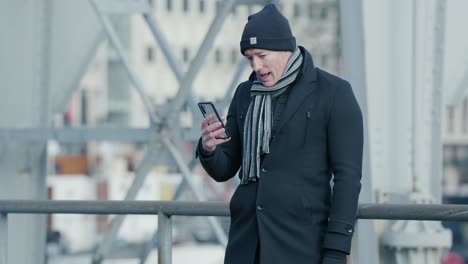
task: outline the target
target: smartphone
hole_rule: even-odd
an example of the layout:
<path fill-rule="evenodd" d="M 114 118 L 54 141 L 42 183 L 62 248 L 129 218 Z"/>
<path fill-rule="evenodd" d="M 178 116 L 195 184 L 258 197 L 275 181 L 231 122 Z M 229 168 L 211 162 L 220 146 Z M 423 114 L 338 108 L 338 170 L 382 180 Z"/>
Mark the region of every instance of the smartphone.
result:
<path fill-rule="evenodd" d="M 212 102 L 199 102 L 198 105 L 204 117 L 205 117 L 212 113 L 216 113 L 215 114 L 211 120 L 209 122 L 210 125 L 214 123 L 219 121 L 224 129 L 225 127 L 221 119 L 215 106 Z M 221 139 L 225 139 L 229 138 L 229 135 L 227 131 L 225 129 L 225 132 L 216 138 Z"/>

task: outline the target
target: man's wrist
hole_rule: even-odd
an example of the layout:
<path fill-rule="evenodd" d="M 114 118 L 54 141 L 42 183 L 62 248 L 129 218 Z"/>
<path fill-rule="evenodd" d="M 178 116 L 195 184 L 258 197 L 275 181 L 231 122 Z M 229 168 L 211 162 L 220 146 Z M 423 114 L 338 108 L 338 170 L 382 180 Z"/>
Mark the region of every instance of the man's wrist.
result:
<path fill-rule="evenodd" d="M 201 146 L 200 149 L 201 154 L 206 157 L 207 156 L 212 156 L 214 153 L 214 151 L 208 151 L 203 148 L 203 146 Z"/>
<path fill-rule="evenodd" d="M 201 138 L 200 138 L 197 150 L 199 156 L 205 158 L 210 157 L 214 155 L 214 151 L 210 152 L 204 149 L 203 146 Z"/>

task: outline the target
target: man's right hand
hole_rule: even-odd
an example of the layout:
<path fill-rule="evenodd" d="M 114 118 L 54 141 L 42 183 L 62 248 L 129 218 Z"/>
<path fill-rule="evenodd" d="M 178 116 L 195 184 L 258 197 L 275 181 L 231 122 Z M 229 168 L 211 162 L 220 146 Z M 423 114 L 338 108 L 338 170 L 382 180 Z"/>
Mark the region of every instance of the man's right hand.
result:
<path fill-rule="evenodd" d="M 216 148 L 217 145 L 224 143 L 230 140 L 230 138 L 224 139 L 220 139 L 216 138 L 223 134 L 225 130 L 222 126 L 220 122 L 216 122 L 210 125 L 209 126 L 209 121 L 214 117 L 214 113 L 213 113 L 204 118 L 202 122 L 201 132 L 202 144 L 203 150 L 209 153 L 213 152 Z"/>

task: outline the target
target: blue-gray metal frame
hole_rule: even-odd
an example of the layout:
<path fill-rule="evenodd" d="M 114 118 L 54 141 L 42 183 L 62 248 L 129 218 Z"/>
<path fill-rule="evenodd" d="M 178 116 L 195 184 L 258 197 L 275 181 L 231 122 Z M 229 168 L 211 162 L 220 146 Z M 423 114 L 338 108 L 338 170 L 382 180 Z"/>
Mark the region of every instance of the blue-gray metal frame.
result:
<path fill-rule="evenodd" d="M 150 13 L 145 13 L 143 16 L 153 36 L 157 42 L 167 61 L 169 66 L 173 72 L 175 76 L 180 85 L 184 79 L 184 74 L 180 65 L 177 61 L 170 49 L 166 39 L 159 26 L 155 17 Z M 229 85 L 223 100 L 221 104 L 220 103 L 220 108 L 223 109 L 228 105 L 232 97 L 233 92 L 238 82 L 243 71 L 247 64 L 247 60 L 241 60 L 238 65 L 233 75 L 232 81 Z M 194 100 L 194 96 L 189 96 L 187 99 L 193 115 L 195 117 L 199 111 L 197 106 Z M 197 121 L 197 118 L 193 119 Z"/>
<path fill-rule="evenodd" d="M 49 200 L 45 201 L 37 200 L 0 200 L 0 214 L 6 215 L 11 214 L 100 214 L 123 215 L 155 215 L 162 213 L 169 215 L 198 216 L 213 216 L 228 217 L 230 214 L 227 202 L 198 202 L 176 201 L 117 201 L 109 200 L 105 201 L 87 200 Z M 468 205 L 460 207 L 463 208 L 468 207 Z"/>
<path fill-rule="evenodd" d="M 78 74 L 75 75 L 70 87 L 64 87 L 63 90 L 64 90 L 63 95 L 59 96 L 59 98 L 53 98 L 57 101 L 52 101 L 53 107 L 53 113 L 62 113 L 66 111 L 66 108 L 78 86 L 81 80 L 87 69 L 89 64 L 94 57 L 99 46 L 103 41 L 105 36 L 103 30 L 100 31 L 102 32 L 98 34 L 93 42 L 92 48 L 90 48 L 88 52 L 77 62 L 80 66 L 79 67 Z"/>
<path fill-rule="evenodd" d="M 191 171 L 185 163 L 180 152 L 177 149 L 167 137 L 162 137 L 164 144 L 168 149 L 170 153 L 176 162 L 179 168 L 182 172 L 184 178 L 190 187 L 198 201 L 206 201 L 206 197 L 199 191 L 191 178 Z M 218 238 L 220 243 L 225 246 L 227 245 L 227 237 L 225 233 L 217 220 L 213 217 L 209 217 L 208 219 L 215 233 Z"/>
<path fill-rule="evenodd" d="M 411 144 L 411 175 L 413 179 L 412 182 L 412 191 L 417 192 L 421 191 L 419 179 L 420 175 L 419 174 L 418 166 L 421 159 L 418 159 L 418 133 L 420 133 L 420 126 L 418 123 L 420 119 L 418 116 L 420 113 L 418 110 L 420 107 L 419 103 L 420 97 L 417 96 L 418 92 L 417 85 L 418 78 L 416 77 L 417 67 L 419 66 L 419 62 L 417 59 L 418 55 L 417 50 L 420 39 L 417 37 L 418 17 L 417 1 L 413 1 L 412 5 L 413 11 L 412 23 L 413 28 L 412 41 L 412 70 L 415 77 L 412 78 L 412 88 L 411 92 L 412 100 L 411 110 L 412 108 L 411 117 L 412 120 L 411 125 L 411 135 L 412 139 Z"/>
<path fill-rule="evenodd" d="M 0 213 L 0 264 L 7 264 L 8 256 L 8 215 L 5 213 Z"/>
<path fill-rule="evenodd" d="M 447 0 L 436 0 L 435 16 L 434 33 L 434 42 L 433 51 L 434 57 L 432 72 L 433 74 L 432 97 L 431 140 L 431 150 L 432 156 L 431 161 L 431 195 L 438 201 L 442 201 L 442 159 L 443 161 L 442 152 L 443 145 L 442 138 L 442 132 L 443 126 L 442 122 L 443 118 L 444 107 L 443 78 L 444 53 L 445 41 L 445 32 L 446 10 Z"/>
<path fill-rule="evenodd" d="M 142 248 L 141 253 L 139 256 L 140 262 L 138 263 L 143 264 L 146 262 L 146 261 L 153 247 L 158 243 L 159 239 L 159 233 L 158 229 L 156 229 L 151 239 L 150 239 L 144 244 Z M 185 178 L 183 178 L 181 182 L 177 187 L 171 200 L 175 201 L 176 200 L 180 197 L 187 186 L 188 184 Z M 194 158 L 189 162 L 188 168 L 189 167 L 190 172 L 192 170 L 195 165 L 198 161 Z"/>
<path fill-rule="evenodd" d="M 0 264 L 8 264 L 8 259 L 6 254 L 8 245 L 8 214 L 117 214 L 158 215 L 159 237 L 160 242 L 158 246 L 158 264 L 170 264 L 172 259 L 172 222 L 170 217 L 174 215 L 199 216 L 217 216 L 228 217 L 230 212 L 228 203 L 214 202 L 187 202 L 165 201 L 55 201 L 21 200 L 0 200 Z M 468 205 L 426 204 L 359 204 L 357 215 L 358 219 L 405 220 L 440 221 L 468 221 Z"/>
<path fill-rule="evenodd" d="M 170 67 L 174 73 L 178 82 L 182 86 L 186 78 L 190 78 L 194 79 L 198 72 L 196 71 L 191 73 L 190 68 L 188 72 L 184 77 L 180 67 L 173 56 L 162 33 L 161 33 L 154 17 L 151 13 L 144 14 L 144 18 L 148 25 L 153 35 L 160 46 L 167 61 Z M 224 6 L 224 10 L 217 14 L 220 16 L 219 19 L 215 18 L 209 30 L 190 67 L 198 70 L 199 64 L 203 64 L 204 57 L 206 57 L 207 53 L 201 54 L 200 50 L 204 47 L 210 46 L 214 40 L 214 37 L 210 37 L 210 34 L 216 35 L 220 29 L 216 30 L 215 24 L 220 19 L 224 21 L 226 15 L 230 13 L 230 8 L 228 6 Z M 198 108 L 192 97 L 190 96 L 183 100 L 187 100 L 192 111 L 192 114 L 195 120 L 197 120 L 196 115 Z M 241 73 L 241 67 L 246 64 L 241 62 L 238 68 L 234 74 L 233 81 L 238 81 Z M 228 87 L 226 95 L 229 95 L 234 88 L 235 84 L 232 84 Z M 214 228 L 220 227 L 216 229 L 222 230 L 219 225 L 215 223 Z M 173 117 L 169 116 L 168 120 L 177 120 Z M 189 82 L 188 90 L 191 91 L 191 85 Z M 170 129 L 174 129 L 174 124 L 171 125 Z M 193 74 L 193 77 L 189 77 L 189 73 Z M 224 16 L 222 12 L 228 12 Z M 221 236 L 220 238 L 221 242 L 223 239 Z M 214 232 L 216 233 L 222 234 L 216 231 Z"/>
<path fill-rule="evenodd" d="M 43 35 L 41 38 L 42 41 L 41 46 L 41 63 L 37 64 L 39 68 L 37 72 L 40 73 L 38 77 L 40 81 L 39 82 L 41 93 L 41 95 L 39 99 L 41 103 L 40 105 L 41 107 L 40 111 L 39 124 L 49 124 L 50 116 L 51 115 L 49 107 L 50 107 L 49 101 L 50 97 L 51 77 L 51 59 L 52 37 L 52 19 L 53 5 L 51 0 L 44 0 L 42 7 L 42 15 L 43 23 L 41 24 L 42 28 L 41 32 Z"/>
<path fill-rule="evenodd" d="M 171 106 L 172 106 L 168 116 L 169 127 L 171 127 L 170 123 L 179 119 L 173 118 L 178 115 L 179 111 L 182 107 L 186 101 L 190 93 L 191 85 L 198 73 L 202 67 L 201 66 L 204 61 L 214 42 L 215 38 L 219 32 L 221 28 L 224 23 L 225 19 L 230 13 L 233 7 L 237 0 L 224 0 L 222 7 L 216 15 L 211 24 L 206 35 L 199 48 L 194 58 L 191 62 L 188 70 L 181 83 L 177 93 Z"/>
<path fill-rule="evenodd" d="M 343 56 L 344 77 L 352 84 L 353 90 L 359 102 L 363 116 L 365 139 L 369 138 L 367 92 L 364 41 L 364 29 L 362 0 L 340 0 L 340 20 L 342 44 L 341 48 Z M 358 253 L 353 255 L 353 263 L 360 263 L 365 260 L 371 263 L 378 263 L 378 255 L 377 242 L 373 221 L 359 225 L 357 232 L 357 247 L 353 248 Z M 374 202 L 373 191 L 370 170 L 370 144 L 366 144 L 363 152 L 362 177 L 362 187 L 360 198 L 360 202 Z"/>
<path fill-rule="evenodd" d="M 148 0 L 121 0 L 117 1 L 113 0 L 94 0 L 100 11 L 104 12 L 108 14 L 120 14 L 143 13 L 147 13 L 151 12 L 151 6 Z"/>
<path fill-rule="evenodd" d="M 180 102 L 180 107 L 187 99 L 188 95 L 187 90 L 191 91 L 191 83 L 196 76 L 208 52 L 209 48 L 213 43 L 216 35 L 219 31 L 226 17 L 230 12 L 236 0 L 231 0 L 223 4 L 223 7 L 213 21 L 195 57 L 192 62 L 186 75 L 182 79 L 182 73 L 175 60 L 167 47 L 166 42 L 159 30 L 151 13 L 147 12 L 143 15 L 153 35 L 161 46 L 165 56 L 180 83 L 181 83 L 179 91 L 174 100 Z M 222 244 L 227 244 L 227 239 L 225 234 L 218 222 L 214 219 L 210 219 L 210 220 L 217 236 Z M 111 246 L 110 241 L 115 235 L 124 218 L 114 219 L 113 224 L 110 225 L 116 227 L 111 229 L 116 231 L 114 232 L 114 236 L 106 236 L 107 239 L 103 239 L 103 244 L 109 244 L 109 248 Z M 177 161 L 176 155 L 177 156 L 181 157 L 181 153 L 171 146 L 166 145 L 171 141 L 169 139 L 164 143 L 168 148 L 172 149 L 171 153 Z M 171 122 L 171 120 L 178 120 L 173 116 L 178 115 L 178 111 L 169 111 L 168 116 L 165 120 L 167 122 Z M 192 110 L 196 110 L 196 106 L 193 100 L 188 99 Z M 186 167 L 184 163 L 178 162 L 178 165 L 182 171 L 186 170 Z M 97 253 L 101 252 L 100 256 L 94 259 L 101 259 L 105 252 L 98 250 Z M 199 193 L 194 185 L 189 185 L 195 193 Z M 102 13 L 99 14 L 101 21 L 105 22 L 105 17 Z M 107 32 L 113 28 L 109 25 L 104 25 Z M 172 109 L 178 110 L 177 103 L 174 101 Z M 169 124 L 168 129 L 174 128 L 175 124 Z M 114 37 L 114 42 L 118 44 L 118 39 Z M 96 11 L 99 12 L 98 6 L 95 6 Z M 134 179 L 144 178 L 144 176 L 138 177 Z M 202 196 L 196 195 L 199 200 Z M 123 55 L 123 51 L 118 53 Z M 188 175 L 184 173 L 188 178 Z"/>
<path fill-rule="evenodd" d="M 176 127 L 174 123 L 178 116 L 180 107 L 187 101 L 188 95 L 191 88 L 191 84 L 198 72 L 202 63 L 214 41 L 216 35 L 219 31 L 225 19 L 230 12 L 236 0 L 227 0 L 224 4 L 222 9 L 216 16 L 211 25 L 196 55 L 191 64 L 187 73 L 182 80 L 179 91 L 175 98 L 175 102 L 171 103 L 173 111 L 170 111 L 165 119 L 165 130 L 170 130 Z M 103 25 L 108 36 L 111 40 L 125 66 L 131 80 L 137 89 L 144 102 L 152 122 L 160 121 L 161 115 L 153 116 L 152 113 L 156 114 L 153 109 L 151 102 L 147 101 L 147 98 L 139 84 L 137 77 L 130 66 L 120 45 L 120 42 L 113 29 L 108 19 L 99 8 L 94 0 L 90 1 Z M 93 264 L 101 263 L 106 253 L 110 251 L 113 239 L 116 235 L 120 227 L 123 222 L 124 216 L 113 218 L 110 226 L 110 230 L 106 233 L 93 258 Z M 127 194 L 126 199 L 133 199 L 144 181 L 146 174 L 142 174 L 136 173 L 136 176 Z M 217 236 L 222 244 L 226 244 L 227 238 L 220 225 L 216 220 L 210 220 Z M 145 19 L 157 41 L 158 39 L 158 29 L 155 24 L 150 15 L 146 12 Z M 168 49 L 167 48 L 165 55 L 172 64 L 170 64 L 176 76 L 180 78 L 181 72 L 177 66 Z M 189 101 L 193 111 L 196 107 L 194 101 Z M 196 194 L 197 192 L 196 186 L 188 184 Z M 164 44 L 166 42 L 162 37 L 159 42 Z M 152 159 L 147 152 L 145 159 Z M 159 133 L 165 133 L 162 129 Z M 188 174 L 182 174 L 188 178 Z M 178 151 L 176 155 L 181 155 Z M 156 148 L 159 152 L 160 147 Z M 160 38 L 163 35 L 159 34 Z"/>
<path fill-rule="evenodd" d="M 154 106 L 147 96 L 143 87 L 143 85 L 135 71 L 132 67 L 129 60 L 125 54 L 124 50 L 120 41 L 108 17 L 100 10 L 98 5 L 96 4 L 95 0 L 91 0 L 88 2 L 94 7 L 95 12 L 105 29 L 105 32 L 117 53 L 120 60 L 124 66 L 131 82 L 138 93 L 148 113 L 151 123 L 159 123 L 160 119 L 159 114 L 155 109 Z"/>
<path fill-rule="evenodd" d="M 170 216 L 176 215 L 191 216 L 207 216 L 230 217 L 229 203 L 225 202 L 198 202 L 176 201 L 118 201 L 72 200 L 0 200 L 0 215 L 3 215 L 1 219 L 6 220 L 7 214 L 89 214 L 136 215 L 156 215 L 160 212 Z M 390 204 L 360 203 L 358 207 L 357 214 L 357 219 L 384 220 L 410 220 L 433 221 L 447 221 L 464 222 L 468 221 L 468 205 L 464 204 Z"/>
<path fill-rule="evenodd" d="M 248 60 L 246 59 L 241 59 L 238 64 L 234 73 L 234 74 L 223 99 L 219 105 L 220 109 L 226 109 L 229 105 L 232 99 L 232 97 L 237 86 L 239 82 L 241 76 L 248 64 Z"/>
<path fill-rule="evenodd" d="M 110 129 L 70 129 L 35 128 L 24 130 L 9 129 L 0 131 L 0 138 L 4 139 L 13 138 L 20 141 L 44 142 L 51 139 L 69 143 L 93 140 L 145 141 L 157 140 L 156 135 L 150 130 L 114 129 L 114 132 L 121 130 L 119 133 L 109 133 Z M 89 0 L 103 26 L 107 35 L 115 49 L 128 74 L 130 80 L 140 96 L 149 115 L 151 123 L 155 124 L 160 122 L 161 117 L 149 100 L 136 73 L 130 65 L 129 61 L 125 54 L 119 39 L 106 14 L 111 13 L 132 13 L 137 12 L 144 13 L 145 18 L 153 31 L 147 15 L 151 13 L 151 8 L 146 0 L 128 1 L 122 0 L 118 2 L 103 0 Z M 223 7 L 213 21 L 197 54 L 191 64 L 188 73 L 182 78 L 181 70 L 174 65 L 173 69 L 181 84 L 181 88 L 176 98 L 178 106 L 173 108 L 178 110 L 187 99 L 187 91 L 190 91 L 191 83 L 197 75 L 198 71 L 225 19 L 231 10 L 236 0 L 228 0 L 223 3 Z M 160 154 L 161 144 L 155 141 L 137 170 L 135 180 L 128 192 L 126 199 L 133 199 L 143 183 L 146 175 L 155 159 L 156 154 Z M 43 55 L 48 57 L 42 60 L 46 67 L 42 68 L 41 82 L 43 89 L 48 89 L 49 76 L 50 50 L 46 50 Z M 50 119 L 49 106 L 49 90 L 42 92 L 43 100 L 41 118 L 43 124 Z M 184 173 L 187 179 L 190 171 L 182 161 L 181 153 L 174 148 L 171 144 L 168 148 L 172 148 L 171 154 L 178 157 L 178 165 Z M 59 112 L 63 111 L 72 91 L 71 88 L 52 109 Z M 213 226 L 222 243 L 226 243 L 225 235 L 218 222 L 212 222 Z M 117 232 L 123 218 L 117 218 L 112 222 L 110 230 Z M 98 45 L 96 40 L 95 47 L 81 64 L 83 69 L 88 64 Z M 197 109 L 195 102 L 188 97 L 192 110 Z M 200 194 L 193 184 L 188 184 L 196 193 Z M 269 1 L 258 1 L 259 5 Z M 50 49 L 49 45 L 44 45 L 44 49 Z M 45 10 L 50 11 L 47 5 L 44 5 Z M 50 35 L 44 41 L 50 41 Z M 170 63 L 170 56 L 165 55 Z M 196 195 L 199 199 L 203 199 L 200 195 Z M 251 4 L 256 1 L 247 1 Z M 155 38 L 159 41 L 163 38 Z"/>
<path fill-rule="evenodd" d="M 158 247 L 158 263 L 172 263 L 172 221 L 171 216 L 161 212 L 158 215 L 159 244 Z"/>
<path fill-rule="evenodd" d="M 125 55 L 124 51 L 116 34 L 108 18 L 105 14 L 105 10 L 101 10 L 99 7 L 106 8 L 106 1 L 101 1 L 95 2 L 95 0 L 89 0 L 104 27 L 108 37 L 111 41 L 118 54 L 121 61 L 124 65 L 131 81 L 142 99 L 150 118 L 151 123 L 154 124 L 160 122 L 160 117 L 149 100 L 144 91 L 141 83 Z M 93 263 L 101 263 L 107 252 L 111 250 L 113 240 L 117 234 L 124 220 L 124 216 L 114 217 L 111 222 L 109 230 L 106 233 L 93 258 Z M 140 165 L 145 169 L 137 170 L 135 179 L 127 192 L 126 199 L 134 199 L 139 190 L 143 184 L 150 167 L 150 160 L 154 159 L 151 154 L 151 152 L 159 153 L 160 145 L 158 141 L 157 147 L 149 149 L 152 150 L 146 154 L 142 163 Z M 143 13 L 148 14 L 151 9 L 147 8 Z M 135 12 L 139 10 L 129 10 Z M 176 70 L 175 73 L 180 73 Z M 100 7 L 98 3 L 102 4 Z"/>
<path fill-rule="evenodd" d="M 184 74 L 180 65 L 177 61 L 170 49 L 166 39 L 163 34 L 159 28 L 157 21 L 154 16 L 150 13 L 144 13 L 143 17 L 149 28 L 152 34 L 159 46 L 164 55 L 169 66 L 173 72 L 179 84 L 182 83 L 183 77 L 184 79 Z M 194 100 L 194 96 L 190 96 L 188 99 L 189 104 L 193 113 L 199 110 Z"/>
<path fill-rule="evenodd" d="M 159 155 L 161 155 L 162 146 L 160 140 L 151 142 L 145 155 L 140 163 L 137 167 L 135 171 L 135 177 L 131 185 L 127 191 L 125 198 L 126 201 L 135 199 L 139 189 L 141 188 L 146 178 L 147 173 L 148 174 Z M 113 241 L 122 225 L 126 215 L 120 215 L 113 218 L 110 223 L 107 232 L 105 233 L 101 242 L 98 246 L 94 255 L 93 254 L 92 263 L 94 264 L 101 263 L 105 257 L 107 253 L 111 251 L 113 245 Z"/>
<path fill-rule="evenodd" d="M 41 9 L 40 13 L 41 27 L 40 32 L 42 35 L 40 38 L 40 63 L 37 64 L 37 69 L 39 84 L 39 89 L 41 93 L 39 97 L 40 103 L 38 111 L 39 116 L 37 124 L 43 124 L 46 126 L 51 126 L 51 116 L 52 116 L 50 100 L 51 88 L 52 57 L 51 48 L 52 50 L 53 26 L 53 19 L 54 5 L 52 0 L 43 0 L 40 5 Z M 38 200 L 47 199 L 47 186 L 46 182 L 47 176 L 47 146 L 46 142 L 38 142 L 31 146 L 31 152 L 30 152 L 32 164 L 31 179 L 32 191 L 34 192 L 33 197 Z M 30 254 L 38 258 L 38 263 L 43 263 L 44 254 L 46 247 L 47 219 L 45 215 L 35 217 L 34 222 L 35 227 L 31 234 L 31 241 L 34 241 L 34 247 L 30 249 Z"/>
<path fill-rule="evenodd" d="M 42 142 L 50 140 L 55 140 L 61 143 L 82 143 L 90 141 L 102 141 L 141 142 L 145 142 L 154 140 L 158 138 L 158 137 L 155 127 L 145 128 L 104 128 L 34 128 L 0 129 L 0 139 L 8 141 L 12 140 L 28 142 Z"/>

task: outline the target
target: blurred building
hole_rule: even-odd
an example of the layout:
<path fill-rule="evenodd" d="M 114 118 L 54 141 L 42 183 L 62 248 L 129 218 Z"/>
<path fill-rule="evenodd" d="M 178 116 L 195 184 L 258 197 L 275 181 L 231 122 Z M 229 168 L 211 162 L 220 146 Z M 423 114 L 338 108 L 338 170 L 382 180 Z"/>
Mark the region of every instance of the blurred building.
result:
<path fill-rule="evenodd" d="M 459 104 L 448 106 L 445 116 L 443 156 L 444 173 L 443 177 L 444 189 L 444 203 L 455 204 L 464 204 L 468 203 L 468 101 L 465 97 Z M 453 236 L 453 244 L 450 255 L 445 259 L 443 263 L 465 263 L 455 259 L 454 254 L 458 254 L 468 261 L 468 223 L 464 222 L 444 222 L 444 226 L 451 229 Z"/>
<path fill-rule="evenodd" d="M 98 50 L 72 99 L 64 116 L 55 118 L 55 123 L 77 127 L 81 126 L 148 127 L 149 123 L 148 114 L 138 94 L 130 82 L 124 66 L 109 41 L 104 41 Z M 165 57 L 141 15 L 116 15 L 111 17 L 112 24 L 130 61 L 142 83 L 146 93 L 159 110 L 163 112 L 179 89 L 179 84 Z M 316 66 L 339 75 L 343 72 L 340 65 L 339 11 L 338 0 L 297 0 L 295 1 L 280 1 L 278 6 L 289 20 L 298 44 L 304 46 L 312 53 Z M 186 72 L 200 45 L 220 5 L 220 0 L 151 0 L 155 19 L 175 58 L 182 72 Z M 261 10 L 261 5 L 236 5 L 226 19 L 193 84 L 194 101 L 217 100 L 233 96 L 228 92 L 231 81 L 240 61 L 245 59 L 240 53 L 239 40 L 248 15 Z M 95 172 L 95 161 L 101 159 L 99 152 L 100 147 L 92 141 L 83 146 L 67 146 L 59 151 L 58 155 L 79 154 L 87 154 L 89 159 L 90 173 Z M 182 115 L 185 127 L 191 125 L 191 117 L 189 113 Z M 250 73 L 250 67 L 246 66 L 239 81 L 245 80 Z M 124 151 L 126 156 L 130 151 Z M 123 148 L 130 148 L 124 144 Z"/>
<path fill-rule="evenodd" d="M 305 46 L 312 52 L 317 66 L 338 74 L 341 72 L 339 64 L 339 41 L 338 4 L 336 0 L 299 0 L 295 1 L 280 1 L 279 7 L 289 20 L 299 45 Z M 152 0 L 154 14 L 164 36 L 169 44 L 171 50 L 183 72 L 187 70 L 199 47 L 220 5 L 220 0 Z M 220 99 L 231 95 L 226 93 L 233 75 L 239 62 L 243 57 L 240 53 L 239 43 L 243 28 L 249 14 L 259 11 L 262 7 L 258 5 L 236 5 L 224 22 L 223 26 L 207 56 L 204 64 L 193 84 L 193 92 L 197 100 L 211 100 Z M 143 20 L 140 16 L 132 16 L 128 21 L 125 26 L 119 27 L 124 43 L 128 43 L 128 49 L 133 64 L 142 78 L 148 94 L 156 104 L 168 103 L 178 90 L 179 85 L 164 56 Z M 129 110 L 130 122 L 131 126 L 148 126 L 148 120 L 146 112 L 140 99 L 134 90 L 128 87 L 128 82 L 116 82 L 113 78 L 121 79 L 123 75 L 116 71 L 112 75 L 113 60 L 109 59 L 109 105 L 126 105 L 131 106 Z M 241 80 L 245 80 L 251 71 L 246 67 Z M 112 102 L 118 98 L 119 104 Z M 117 107 L 109 110 L 115 112 Z"/>
<path fill-rule="evenodd" d="M 148 127 L 149 121 L 148 114 L 136 90 L 132 87 L 124 66 L 109 41 L 105 41 L 101 45 L 68 106 L 68 110 L 63 117 L 56 117 L 55 123 L 63 122 L 64 125 L 76 127 L 83 126 Z M 163 112 L 179 89 L 179 85 L 161 50 L 141 15 L 116 15 L 111 17 L 112 24 L 130 61 L 142 83 L 146 93 L 159 110 Z M 278 6 L 289 19 L 298 44 L 304 46 L 312 53 L 316 66 L 340 75 L 342 71 L 340 66 L 339 9 L 338 0 L 297 0 L 295 1 L 280 1 Z M 155 19 L 183 73 L 187 70 L 199 47 L 220 5 L 220 0 L 151 0 Z M 261 9 L 261 5 L 236 5 L 224 22 L 223 26 L 207 56 L 201 70 L 194 81 L 192 89 L 195 101 L 210 100 L 216 101 L 233 95 L 228 92 L 231 81 L 240 61 L 244 59 L 240 52 L 239 44 L 241 33 L 249 15 Z M 72 145 L 68 146 L 62 145 L 61 149 L 51 155 L 87 155 L 90 174 L 106 178 L 102 173 L 101 163 L 116 158 L 129 158 L 137 163 L 139 153 L 143 152 L 143 146 L 113 143 L 112 153 L 108 151 L 102 152 L 102 142 L 89 142 L 82 146 Z M 245 80 L 250 73 L 250 67 L 246 66 L 239 81 Z M 182 115 L 186 127 L 191 125 L 191 115 Z M 51 171 L 52 175 L 61 172 Z"/>
<path fill-rule="evenodd" d="M 444 170 L 445 192 L 450 195 L 459 195 L 468 196 L 468 100 L 464 99 L 460 104 L 449 106 L 445 117 L 444 138 Z"/>

